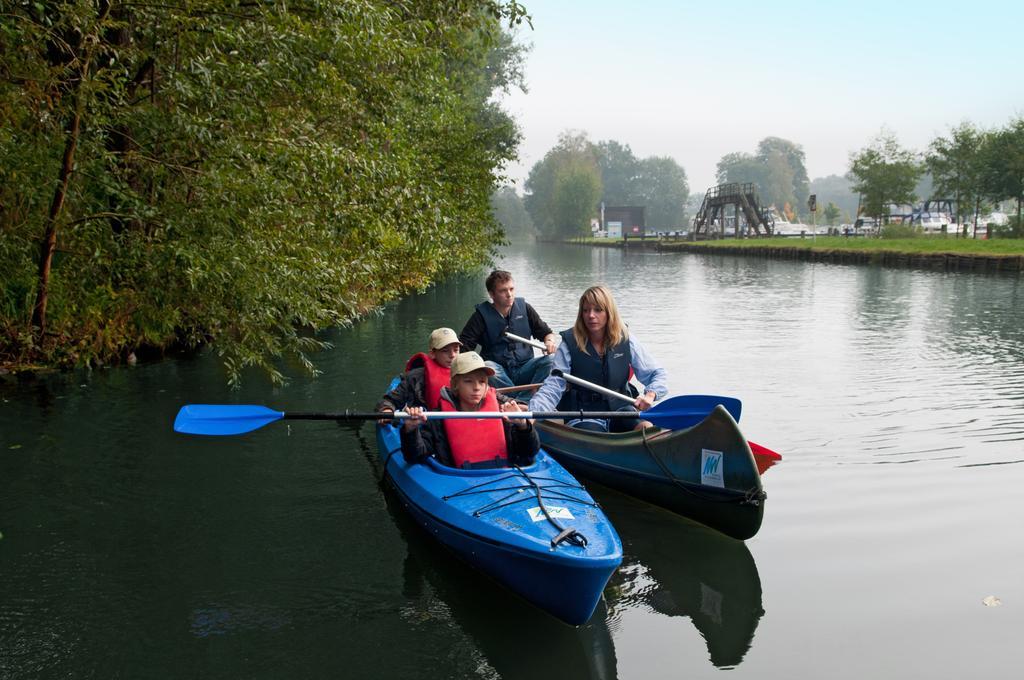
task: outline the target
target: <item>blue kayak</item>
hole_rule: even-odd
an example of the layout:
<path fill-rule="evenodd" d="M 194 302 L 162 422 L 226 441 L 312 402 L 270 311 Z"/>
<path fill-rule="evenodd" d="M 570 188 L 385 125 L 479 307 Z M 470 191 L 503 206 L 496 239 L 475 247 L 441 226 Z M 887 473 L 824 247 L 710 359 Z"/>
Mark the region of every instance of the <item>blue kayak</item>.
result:
<path fill-rule="evenodd" d="M 432 458 L 421 464 L 408 464 L 402 454 L 398 427 L 390 425 L 377 427 L 377 441 L 386 476 L 417 523 L 470 564 L 545 611 L 570 624 L 579 625 L 589 621 L 609 579 L 623 559 L 622 546 L 614 527 L 586 490 L 556 461 L 541 450 L 530 467 L 464 470 L 443 465 Z"/>

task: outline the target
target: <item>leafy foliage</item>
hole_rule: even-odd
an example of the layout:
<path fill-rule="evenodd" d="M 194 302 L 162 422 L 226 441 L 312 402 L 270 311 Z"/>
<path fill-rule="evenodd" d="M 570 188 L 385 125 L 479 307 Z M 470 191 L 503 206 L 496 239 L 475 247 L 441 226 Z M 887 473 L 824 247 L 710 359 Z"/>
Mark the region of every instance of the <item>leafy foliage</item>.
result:
<path fill-rule="evenodd" d="M 602 199 L 606 205 L 619 206 L 641 205 L 636 200 L 640 192 L 641 162 L 634 154 L 629 146 L 614 140 L 600 141 L 596 146 L 597 159 L 603 186 Z"/>
<path fill-rule="evenodd" d="M 862 195 L 862 211 L 879 220 L 888 216 L 890 204 L 913 203 L 916 199 L 914 189 L 923 169 L 913 153 L 902 148 L 892 134 L 882 131 L 869 146 L 851 155 L 850 177 L 853 181 L 853 189 Z"/>
<path fill-rule="evenodd" d="M 672 158 L 654 156 L 638 160 L 629 146 L 614 140 L 591 143 L 584 133 L 566 133 L 562 135 L 558 145 L 533 167 L 525 188 L 530 192 L 526 200 L 532 216 L 543 232 L 566 236 L 590 233 L 585 224 L 597 214 L 598 200 L 609 206 L 644 206 L 646 226 L 667 229 L 676 228 L 684 224 L 689 191 L 685 170 Z M 561 195 L 564 201 L 579 201 L 596 186 L 597 192 L 590 214 L 585 216 L 582 204 L 575 208 L 580 213 L 573 218 L 571 228 L 566 221 L 566 206 L 556 205 L 555 190 L 560 187 L 563 191 L 572 187 L 572 198 L 567 194 Z M 592 168 L 597 168 L 597 183 L 592 180 Z M 553 228 L 555 224 L 564 224 L 562 229 Z"/>
<path fill-rule="evenodd" d="M 48 3 L 8 3 L 0 19 L 0 244 L 0 361 L 78 364 L 115 360 L 137 347 L 213 341 L 233 380 L 245 366 L 260 366 L 280 380 L 276 357 L 289 354 L 313 371 L 307 352 L 320 346 L 314 330 L 348 321 L 395 295 L 482 263 L 502 237 L 488 204 L 499 171 L 513 156 L 520 136 L 512 120 L 491 101 L 493 91 L 522 84 L 521 57 L 498 23 L 528 21 L 521 4 L 494 0 L 304 0 L 288 3 L 241 3 L 234 0 L 192 0 L 156 5 L 66 0 Z M 40 275 L 40 240 L 52 233 L 57 244 L 48 281 Z M 49 301 L 45 327 L 30 328 L 30 312 L 41 294 Z M 56 200 L 62 180 L 67 187 L 62 203 Z"/>
<path fill-rule="evenodd" d="M 826 224 L 830 226 L 835 226 L 837 223 L 841 215 L 841 210 L 836 204 L 830 201 L 822 212 L 822 216 Z"/>
<path fill-rule="evenodd" d="M 596 150 L 584 133 L 566 131 L 560 135 L 558 142 L 531 170 L 525 184 L 527 194 L 524 199 L 525 206 L 539 232 L 543 235 L 554 238 L 589 235 L 589 220 L 596 216 L 601 192 L 601 182 Z"/>
<path fill-rule="evenodd" d="M 809 182 L 805 164 L 805 155 L 801 146 L 790 141 L 776 137 L 768 137 L 760 141 L 755 154 L 737 152 L 724 155 L 717 164 L 716 178 L 719 183 L 752 183 L 757 184 L 762 201 L 780 208 L 788 203 L 792 206 L 805 206 L 810 192 Z"/>
<path fill-rule="evenodd" d="M 594 215 L 594 207 L 601 196 L 601 182 L 599 173 L 594 165 L 586 162 L 570 163 L 558 169 L 555 176 L 554 193 L 556 197 L 555 222 L 560 225 L 562 234 L 570 236 L 586 236 L 590 234 L 590 222 Z"/>
<path fill-rule="evenodd" d="M 1024 201 L 1024 116 L 1010 122 L 1007 126 L 988 135 L 982 145 L 980 153 L 982 165 L 981 176 L 985 192 L 992 200 L 1001 200 L 1005 198 L 1013 198 L 1017 204 L 1016 224 L 1018 230 L 1023 219 L 1022 208 Z"/>
<path fill-rule="evenodd" d="M 949 137 L 938 137 L 932 141 L 924 161 L 933 178 L 933 192 L 955 199 L 959 214 L 976 212 L 984 193 L 982 177 L 983 166 L 981 153 L 985 135 L 969 122 L 965 122 L 950 131 Z"/>
<path fill-rule="evenodd" d="M 648 228 L 668 230 L 682 228 L 686 221 L 685 213 L 689 192 L 687 177 L 685 171 L 673 158 L 666 156 L 651 156 L 640 161 L 636 192 L 635 205 L 646 206 L 645 219 Z"/>
<path fill-rule="evenodd" d="M 494 216 L 504 230 L 506 236 L 511 240 L 527 238 L 533 236 L 535 232 L 532 220 L 526 211 L 522 199 L 512 186 L 504 186 L 496 191 L 491 198 L 491 205 Z"/>
<path fill-rule="evenodd" d="M 810 182 L 810 191 L 816 195 L 819 205 L 825 202 L 835 204 L 840 212 L 838 219 L 845 222 L 852 222 L 857 213 L 858 203 L 858 196 L 850 189 L 851 183 L 847 177 L 832 174 L 827 176 L 816 178 Z"/>

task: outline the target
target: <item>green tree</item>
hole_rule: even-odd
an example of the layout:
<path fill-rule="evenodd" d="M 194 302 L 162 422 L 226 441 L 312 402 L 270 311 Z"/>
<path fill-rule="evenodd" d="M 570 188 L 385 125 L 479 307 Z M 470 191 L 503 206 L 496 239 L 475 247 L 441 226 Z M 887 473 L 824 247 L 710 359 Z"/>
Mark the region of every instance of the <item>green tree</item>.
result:
<path fill-rule="evenodd" d="M 781 208 L 787 203 L 793 206 L 805 206 L 809 193 L 809 183 L 805 165 L 805 156 L 801 146 L 791 141 L 776 137 L 766 137 L 760 141 L 754 155 L 741 152 L 727 154 L 720 159 L 716 169 L 716 178 L 719 183 L 756 183 L 762 201 Z"/>
<path fill-rule="evenodd" d="M 766 178 L 769 188 L 768 195 L 776 204 L 780 197 L 783 202 L 789 201 L 796 206 L 806 206 L 809 195 L 809 180 L 805 165 L 805 154 L 801 146 L 788 140 L 776 137 L 767 137 L 759 142 L 756 157 L 767 170 Z"/>
<path fill-rule="evenodd" d="M 841 214 L 840 208 L 834 203 L 830 201 L 822 212 L 822 216 L 824 219 L 826 224 L 830 226 L 835 226 L 839 219 Z"/>
<path fill-rule="evenodd" d="M 533 166 L 525 183 L 526 194 L 524 200 L 526 209 L 540 233 L 551 238 L 576 236 L 584 233 L 582 220 L 586 219 L 587 233 L 590 218 L 596 214 L 602 189 L 596 149 L 583 132 L 566 131 L 561 134 L 557 144 L 539 161 Z M 597 189 L 589 209 L 580 202 L 591 195 L 594 185 Z"/>
<path fill-rule="evenodd" d="M 624 145 L 614 140 L 600 141 L 596 146 L 597 161 L 601 174 L 603 189 L 602 199 L 606 204 L 619 206 L 636 205 L 641 192 L 639 185 L 641 164 L 628 145 Z"/>
<path fill-rule="evenodd" d="M 862 196 L 862 211 L 880 221 L 888 217 L 890 204 L 913 203 L 916 199 L 914 189 L 923 169 L 913 153 L 902 148 L 892 134 L 883 130 L 868 146 L 851 155 L 849 174 L 853 182 L 852 188 Z"/>
<path fill-rule="evenodd" d="M 291 356 L 311 370 L 308 352 L 322 345 L 311 331 L 350 320 L 386 299 L 484 261 L 502 236 L 489 208 L 496 175 L 513 156 L 520 136 L 512 119 L 492 102 L 494 89 L 518 85 L 517 49 L 503 36 L 499 22 L 525 19 L 519 3 L 493 0 L 402 3 L 368 0 L 336 2 L 246 3 L 212 0 L 157 4 L 68 0 L 60 3 L 6 3 L 0 19 L 0 224 L 0 360 L 76 364 L 110 361 L 140 346 L 213 341 L 233 379 L 248 365 L 259 365 L 280 380 L 279 356 Z"/>
<path fill-rule="evenodd" d="M 522 199 L 513 186 L 504 186 L 497 190 L 491 197 L 491 207 L 496 219 L 502 226 L 507 237 L 514 240 L 527 238 L 534 235 L 534 228 L 533 223 L 523 204 Z"/>
<path fill-rule="evenodd" d="M 560 235 L 569 237 L 578 236 L 589 236 L 591 232 L 590 223 L 596 214 L 596 205 L 600 198 L 602 189 L 599 170 L 594 163 L 574 162 L 561 167 L 556 173 L 555 186 L 555 220 Z"/>
<path fill-rule="evenodd" d="M 998 201 L 1009 198 L 1015 199 L 1017 206 L 1016 222 L 1018 231 L 1022 223 L 1022 202 L 1024 202 L 1024 116 L 1012 121 L 1005 127 L 994 132 L 986 138 L 981 153 L 983 161 L 982 180 L 985 192 L 992 200 Z"/>
<path fill-rule="evenodd" d="M 754 183 L 760 187 L 764 182 L 765 169 L 753 155 L 741 152 L 727 154 L 720 159 L 716 167 L 716 180 L 719 184 L 730 183 Z"/>
<path fill-rule="evenodd" d="M 638 204 L 646 207 L 645 220 L 647 227 L 666 230 L 679 229 L 685 225 L 686 205 L 689 195 L 689 188 L 685 171 L 673 158 L 652 156 L 641 161 L 637 184 L 640 191 L 640 200 Z"/>
<path fill-rule="evenodd" d="M 689 190 L 685 171 L 673 158 L 653 156 L 638 161 L 629 146 L 614 140 L 591 143 L 585 133 L 564 132 L 559 141 L 532 169 L 526 183 L 527 195 L 524 199 L 527 209 L 541 233 L 552 236 L 576 235 L 585 229 L 580 220 L 588 222 L 596 213 L 599 200 L 607 205 L 644 206 L 647 224 L 667 228 L 683 226 Z M 584 210 L 579 202 L 588 195 L 593 185 L 592 168 L 597 170 L 598 195 L 591 210 Z"/>
<path fill-rule="evenodd" d="M 979 213 L 984 191 L 982 179 L 983 170 L 981 150 L 986 134 L 968 122 L 964 122 L 955 128 L 951 129 L 949 137 L 937 137 L 931 142 L 925 161 L 933 181 L 933 192 L 944 197 L 952 197 L 956 202 L 957 209 L 956 221 L 960 221 L 964 214 Z"/>
<path fill-rule="evenodd" d="M 850 216 L 855 215 L 858 207 L 858 195 L 851 190 L 851 183 L 849 178 L 837 175 L 830 175 L 823 177 L 816 178 L 810 182 L 811 192 L 817 196 L 819 204 L 823 202 L 834 202 L 843 214 Z"/>

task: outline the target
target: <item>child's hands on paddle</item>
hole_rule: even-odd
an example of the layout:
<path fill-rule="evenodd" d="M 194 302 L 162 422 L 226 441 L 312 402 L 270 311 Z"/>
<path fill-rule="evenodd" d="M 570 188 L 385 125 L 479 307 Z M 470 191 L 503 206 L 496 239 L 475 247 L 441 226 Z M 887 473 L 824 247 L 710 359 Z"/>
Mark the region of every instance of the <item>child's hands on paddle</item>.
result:
<path fill-rule="evenodd" d="M 421 407 L 409 407 L 405 409 L 408 416 L 404 421 L 402 427 L 403 431 L 407 432 L 411 432 L 427 421 L 427 418 L 424 414 L 424 409 Z"/>
<path fill-rule="evenodd" d="M 501 405 L 499 409 L 503 412 L 520 412 L 525 411 L 528 409 L 515 400 L 511 400 Z M 510 422 L 518 429 L 523 430 L 528 429 L 533 420 L 528 420 L 524 418 L 510 419 L 504 416 L 503 421 Z"/>

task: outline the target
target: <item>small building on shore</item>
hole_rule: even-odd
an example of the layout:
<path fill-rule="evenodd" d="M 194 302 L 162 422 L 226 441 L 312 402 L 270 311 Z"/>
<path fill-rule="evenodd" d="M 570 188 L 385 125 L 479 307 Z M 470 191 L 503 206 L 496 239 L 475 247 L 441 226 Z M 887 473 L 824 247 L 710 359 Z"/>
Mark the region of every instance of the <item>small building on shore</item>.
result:
<path fill-rule="evenodd" d="M 645 206 L 604 206 L 602 210 L 602 226 L 609 238 L 629 237 L 643 237 L 645 233 Z"/>

